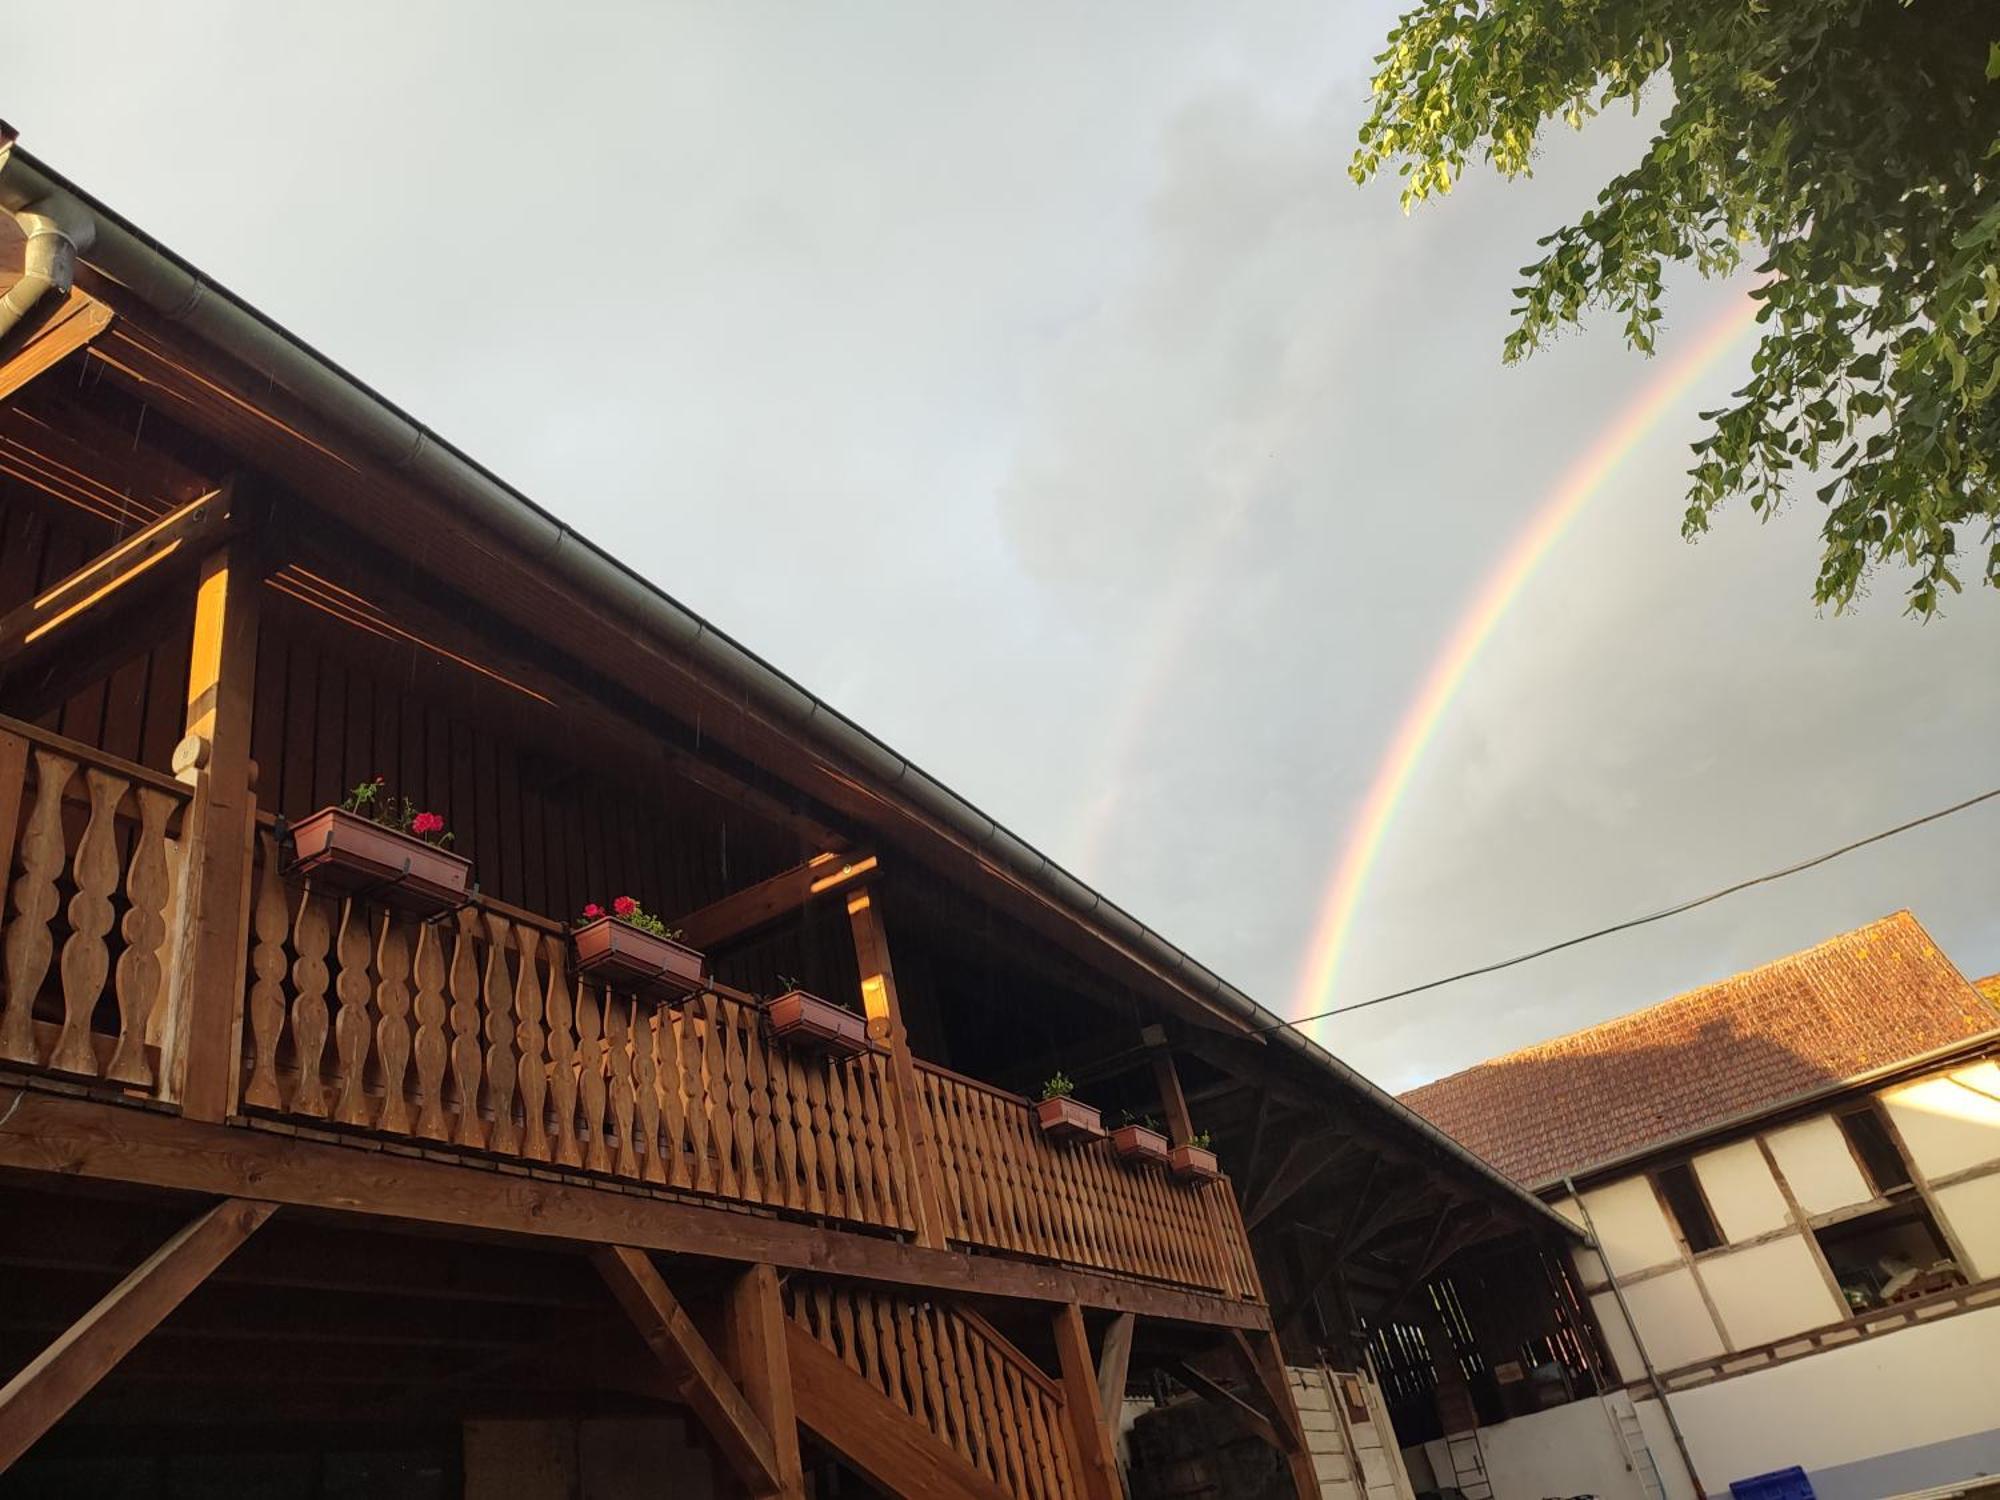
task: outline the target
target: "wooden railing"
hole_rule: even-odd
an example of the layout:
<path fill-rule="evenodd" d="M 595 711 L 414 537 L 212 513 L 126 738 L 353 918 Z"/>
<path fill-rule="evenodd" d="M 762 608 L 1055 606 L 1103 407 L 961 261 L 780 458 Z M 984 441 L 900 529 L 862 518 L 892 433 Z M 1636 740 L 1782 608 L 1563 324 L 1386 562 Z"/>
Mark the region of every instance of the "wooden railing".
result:
<path fill-rule="evenodd" d="M 0 721 L 0 869 L 11 879 L 4 934 L 0 939 L 0 1059 L 152 1093 L 167 1081 L 159 1060 L 168 1020 L 168 982 L 180 859 L 179 834 L 192 790 L 168 777 L 14 720 Z"/>
<path fill-rule="evenodd" d="M 766 1039 L 756 1007 L 710 992 L 674 1011 L 572 976 L 561 929 L 523 914 L 468 909 L 427 924 L 281 880 L 272 836 L 261 836 L 252 929 L 243 1102 L 247 1109 L 315 1119 L 822 1217 L 908 1231 L 913 1224 L 906 1164 L 898 1159 L 893 1097 L 879 1055 L 838 1063 L 780 1048 Z"/>
<path fill-rule="evenodd" d="M 785 1286 L 789 1314 L 822 1345 L 982 1474 L 1020 1500 L 1068 1500 L 1077 1490 L 1061 1387 L 977 1316 L 938 1301 L 872 1292 L 841 1284 L 794 1277 Z"/>
<path fill-rule="evenodd" d="M 1251 1297 L 1259 1287 L 1235 1200 L 1226 1180 L 1193 1185 L 1171 1183 L 1158 1171 L 1129 1168 L 1117 1160 L 1106 1141 L 1058 1147 L 1037 1126 L 1027 1099 L 919 1062 L 919 1087 L 939 1156 L 940 1184 L 950 1239 L 969 1244 Z"/>

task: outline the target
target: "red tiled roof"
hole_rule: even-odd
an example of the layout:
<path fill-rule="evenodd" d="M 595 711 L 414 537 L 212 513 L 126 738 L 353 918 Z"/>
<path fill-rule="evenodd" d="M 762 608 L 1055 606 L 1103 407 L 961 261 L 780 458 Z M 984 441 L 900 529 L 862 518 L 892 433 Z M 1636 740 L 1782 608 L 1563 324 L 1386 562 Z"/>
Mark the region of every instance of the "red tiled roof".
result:
<path fill-rule="evenodd" d="M 1975 982 L 1975 987 L 1983 997 L 1996 1006 L 2000 1006 L 2000 972 L 1997 972 Z"/>
<path fill-rule="evenodd" d="M 1517 1051 L 1401 1094 L 1401 1101 L 1527 1187 L 1544 1187 L 1567 1174 L 1964 1041 L 2000 1027 L 2000 1014 L 1944 956 L 1906 910 L 1771 963 L 1597 1026 Z"/>

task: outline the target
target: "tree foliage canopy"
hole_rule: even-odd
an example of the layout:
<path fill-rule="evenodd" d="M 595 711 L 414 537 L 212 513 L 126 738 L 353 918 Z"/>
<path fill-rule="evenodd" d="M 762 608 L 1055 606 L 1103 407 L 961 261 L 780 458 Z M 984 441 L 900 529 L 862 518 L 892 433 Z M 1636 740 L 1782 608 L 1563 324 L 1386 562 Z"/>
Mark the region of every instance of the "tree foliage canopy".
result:
<path fill-rule="evenodd" d="M 1985 584 L 2000 581 L 2000 27 L 2000 0 L 1425 0 L 1399 20 L 1377 62 L 1374 103 L 1351 168 L 1359 182 L 1398 162 L 1406 207 L 1449 190 L 1471 161 L 1486 160 L 1508 177 L 1529 172 L 1538 133 L 1553 120 L 1574 126 L 1664 79 L 1672 98 L 1640 161 L 1604 187 L 1593 210 L 1541 241 L 1543 257 L 1526 269 L 1504 355 L 1511 362 L 1593 306 L 1617 309 L 1630 344 L 1651 351 L 1667 262 L 1689 262 L 1713 277 L 1758 256 L 1761 335 L 1749 379 L 1696 445 L 1684 531 L 1699 534 L 1723 502 L 1739 494 L 1768 516 L 1795 471 L 1817 471 L 1826 514 L 1815 600 L 1845 607 L 1879 562 L 1913 567 L 1909 608 L 1927 617 L 1962 580 L 1964 548 Z"/>

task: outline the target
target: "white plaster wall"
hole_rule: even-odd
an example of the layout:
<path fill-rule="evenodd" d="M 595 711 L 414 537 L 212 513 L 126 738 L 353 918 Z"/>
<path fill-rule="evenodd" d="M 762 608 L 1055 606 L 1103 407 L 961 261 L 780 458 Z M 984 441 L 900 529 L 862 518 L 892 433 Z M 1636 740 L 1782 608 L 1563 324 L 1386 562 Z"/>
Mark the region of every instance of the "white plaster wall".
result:
<path fill-rule="evenodd" d="M 1679 1257 L 1679 1247 L 1647 1177 L 1636 1175 L 1584 1192 L 1583 1197 L 1596 1229 L 1598 1243 L 1609 1262 L 1621 1277 L 1642 1269 L 1674 1261 Z"/>
<path fill-rule="evenodd" d="M 1881 1096 L 1917 1165 L 1929 1179 L 2000 1159 L 2000 1064 L 1984 1061 L 1889 1091 Z"/>
<path fill-rule="evenodd" d="M 1939 1207 L 1973 1264 L 1963 1269 L 1971 1280 L 2000 1276 L 2000 1172 L 1938 1189 L 1935 1194 Z M 2000 1402 L 2000 1381 L 1995 1381 L 1996 1402 Z M 1996 1352 L 1996 1366 L 2000 1368 L 2000 1352 Z"/>
<path fill-rule="evenodd" d="M 1635 1381 L 1644 1378 L 1645 1369 L 1627 1321 L 1613 1292 L 1608 1290 L 1590 1295 L 1589 1300 L 1614 1368 L 1624 1381 Z"/>
<path fill-rule="evenodd" d="M 1691 1271 L 1685 1267 L 1624 1287 L 1626 1300 L 1656 1369 L 1665 1371 L 1720 1354 L 1724 1348 Z"/>
<path fill-rule="evenodd" d="M 1820 1116 L 1769 1133 L 1766 1138 L 1779 1169 L 1803 1211 L 1809 1215 L 1823 1214 L 1869 1201 L 1874 1195 L 1863 1177 L 1837 1124 L 1831 1116 Z"/>
<path fill-rule="evenodd" d="M 1727 1494 L 1728 1482 L 1797 1464 L 1812 1471 L 1901 1454 L 2000 1428 L 2000 1308 L 1986 1308 L 1846 1345 L 1791 1362 L 1671 1395 L 1703 1483 L 1712 1494 Z M 1920 1486 L 1902 1484 L 1867 1491 L 1874 1496 Z"/>
<path fill-rule="evenodd" d="M 1836 1300 L 1804 1239 L 1797 1234 L 1760 1245 L 1701 1258 L 1696 1269 L 1734 1346 L 1747 1348 L 1844 1319 L 1848 1311 Z"/>
<path fill-rule="evenodd" d="M 1703 1500 L 1689 1475 L 1664 1410 L 1658 1400 L 1637 1400 L 1635 1410 L 1668 1500 Z"/>
<path fill-rule="evenodd" d="M 1787 1206 L 1755 1139 L 1739 1142 L 1695 1156 L 1691 1162 L 1722 1232 L 1729 1242 L 1739 1242 L 1785 1227 L 1789 1221 Z"/>
<path fill-rule="evenodd" d="M 1584 1399 L 1479 1430 L 1480 1441 L 1495 1500 L 1544 1500 L 1544 1496 L 1593 1495 L 1600 1500 L 1646 1500 L 1644 1487 L 1625 1461 L 1608 1412 L 1597 1399 Z"/>

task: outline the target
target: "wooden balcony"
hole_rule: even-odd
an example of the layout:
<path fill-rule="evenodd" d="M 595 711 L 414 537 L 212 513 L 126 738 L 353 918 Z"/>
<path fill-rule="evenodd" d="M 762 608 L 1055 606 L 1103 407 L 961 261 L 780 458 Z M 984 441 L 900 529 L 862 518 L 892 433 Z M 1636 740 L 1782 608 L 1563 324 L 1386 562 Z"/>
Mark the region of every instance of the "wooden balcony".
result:
<path fill-rule="evenodd" d="M 438 1158 L 817 1225 L 1160 1283 L 1248 1303 L 1262 1300 L 1245 1231 L 1227 1180 L 1187 1185 L 1117 1160 L 1104 1142 L 1058 1148 L 1037 1129 L 1027 1099 L 917 1061 L 901 1079 L 890 1049 L 839 1062 L 773 1042 L 754 997 L 719 985 L 674 1007 L 578 977 L 561 923 L 493 900 L 425 921 L 287 878 L 269 817 L 260 820 L 240 913 L 246 940 L 229 1018 L 236 1037 L 228 1125 L 309 1133 L 376 1149 L 396 1141 Z M 214 1002 L 186 980 L 199 915 L 190 899 L 188 809 L 205 782 L 189 785 L 17 721 L 0 720 L 0 826 L 13 892 L 0 948 L 6 983 L 0 1061 L 178 1106 L 195 1013 Z"/>

